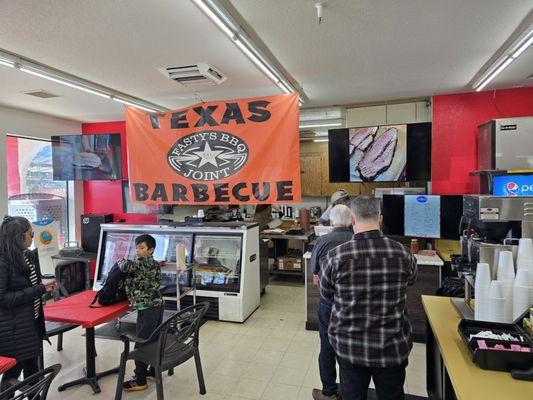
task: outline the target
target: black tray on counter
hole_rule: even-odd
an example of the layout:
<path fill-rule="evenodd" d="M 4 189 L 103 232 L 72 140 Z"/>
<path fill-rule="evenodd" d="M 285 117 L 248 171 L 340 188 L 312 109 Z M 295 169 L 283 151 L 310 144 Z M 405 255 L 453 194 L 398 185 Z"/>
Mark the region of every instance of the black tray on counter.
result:
<path fill-rule="evenodd" d="M 472 356 L 472 361 L 477 364 L 481 369 L 510 372 L 512 370 L 524 370 L 529 368 L 533 365 L 533 341 L 521 327 L 514 324 L 509 324 L 469 320 L 462 319 L 458 327 L 459 332 L 468 349 Z M 477 346 L 477 339 L 469 340 L 470 335 L 482 331 L 490 330 L 495 333 L 507 333 L 512 335 L 517 338 L 522 337 L 524 341 L 506 341 L 500 340 L 479 338 L 479 340 L 485 340 L 488 345 L 501 344 L 509 345 L 514 344 L 518 344 L 522 346 L 531 348 L 532 352 L 518 352 L 488 349 L 479 349 Z"/>

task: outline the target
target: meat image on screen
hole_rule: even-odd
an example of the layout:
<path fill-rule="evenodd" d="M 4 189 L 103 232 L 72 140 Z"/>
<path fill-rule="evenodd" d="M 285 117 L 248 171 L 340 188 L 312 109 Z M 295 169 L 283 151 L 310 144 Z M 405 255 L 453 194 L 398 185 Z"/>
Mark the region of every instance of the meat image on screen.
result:
<path fill-rule="evenodd" d="M 363 180 L 373 180 L 380 173 L 388 169 L 392 162 L 394 155 L 398 138 L 396 128 L 390 128 L 377 139 L 373 143 L 369 149 L 358 164 L 358 170 Z"/>
<path fill-rule="evenodd" d="M 404 172 L 406 160 L 406 125 L 399 125 L 397 126 L 379 126 L 350 129 L 349 138 L 350 170 L 350 181 L 355 182 L 384 181 L 396 181 L 401 180 Z"/>
<path fill-rule="evenodd" d="M 370 127 L 366 128 L 357 128 L 354 132 L 350 134 L 349 144 L 351 149 L 349 150 L 350 154 L 357 149 L 364 151 L 372 142 L 377 131 L 379 127 Z"/>

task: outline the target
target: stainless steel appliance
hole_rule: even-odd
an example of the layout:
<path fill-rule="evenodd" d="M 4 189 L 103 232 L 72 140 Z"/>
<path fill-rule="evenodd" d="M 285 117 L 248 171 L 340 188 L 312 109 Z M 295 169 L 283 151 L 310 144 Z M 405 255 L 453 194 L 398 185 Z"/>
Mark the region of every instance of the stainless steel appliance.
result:
<path fill-rule="evenodd" d="M 463 216 L 460 229 L 465 228 L 462 232 L 461 241 L 461 256 L 452 259 L 452 267 L 460 276 L 464 277 L 465 285 L 465 299 L 451 299 L 465 318 L 473 319 L 473 312 L 470 302 L 476 267 L 478 262 L 485 262 L 490 266 L 492 278 L 495 279 L 498 266 L 499 253 L 505 250 L 513 252 L 514 261 L 516 261 L 518 239 L 522 237 L 533 237 L 533 197 L 503 197 L 483 195 L 464 195 L 463 200 Z"/>
<path fill-rule="evenodd" d="M 533 141 L 533 117 L 495 119 L 478 126 L 478 170 L 488 170 L 533 169 L 533 153 L 530 148 Z"/>

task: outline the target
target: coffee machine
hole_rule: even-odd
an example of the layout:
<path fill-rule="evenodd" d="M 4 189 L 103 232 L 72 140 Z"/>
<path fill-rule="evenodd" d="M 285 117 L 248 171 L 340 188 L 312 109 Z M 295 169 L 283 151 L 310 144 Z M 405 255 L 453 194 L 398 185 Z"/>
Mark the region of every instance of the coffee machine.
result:
<path fill-rule="evenodd" d="M 464 279 L 465 287 L 465 298 L 452 300 L 465 319 L 473 319 L 474 314 L 470 303 L 476 267 L 479 262 L 487 263 L 490 267 L 492 279 L 496 279 L 500 251 L 511 251 L 516 265 L 516 259 L 518 248 L 518 239 L 524 237 L 533 237 L 533 197 L 504 197 L 485 195 L 464 195 L 463 200 L 463 214 L 460 225 L 461 237 L 461 255 L 452 257 L 452 268 Z"/>

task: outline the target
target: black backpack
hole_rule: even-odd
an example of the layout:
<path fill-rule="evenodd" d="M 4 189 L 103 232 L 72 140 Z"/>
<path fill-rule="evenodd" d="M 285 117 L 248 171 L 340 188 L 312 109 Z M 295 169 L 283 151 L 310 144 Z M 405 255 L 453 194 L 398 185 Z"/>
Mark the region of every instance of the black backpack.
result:
<path fill-rule="evenodd" d="M 98 299 L 98 302 L 101 306 L 109 306 L 123 301 L 127 299 L 125 288 L 127 273 L 121 271 L 117 263 L 115 263 L 109 272 L 101 288 L 96 294 L 94 299 L 90 305 L 91 308 L 98 308 L 94 305 Z"/>

